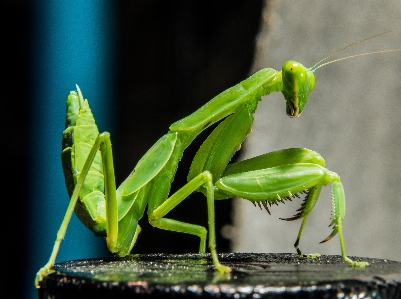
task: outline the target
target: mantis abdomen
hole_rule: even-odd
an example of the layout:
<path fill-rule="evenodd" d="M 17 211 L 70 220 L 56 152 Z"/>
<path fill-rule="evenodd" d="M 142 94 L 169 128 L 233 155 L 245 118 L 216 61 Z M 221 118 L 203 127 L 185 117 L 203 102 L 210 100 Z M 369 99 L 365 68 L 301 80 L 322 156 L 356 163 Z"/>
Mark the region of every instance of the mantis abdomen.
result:
<path fill-rule="evenodd" d="M 80 98 L 76 92 L 70 92 L 67 99 L 66 128 L 62 135 L 62 160 L 63 168 L 67 189 L 71 197 L 87 157 L 99 133 L 99 132 L 87 100 L 79 104 Z M 100 151 L 98 151 L 91 166 L 79 195 L 80 199 L 75 207 L 75 211 L 80 220 L 97 235 L 102 236 L 106 236 L 106 221 L 105 208 L 104 181 L 102 160 Z"/>

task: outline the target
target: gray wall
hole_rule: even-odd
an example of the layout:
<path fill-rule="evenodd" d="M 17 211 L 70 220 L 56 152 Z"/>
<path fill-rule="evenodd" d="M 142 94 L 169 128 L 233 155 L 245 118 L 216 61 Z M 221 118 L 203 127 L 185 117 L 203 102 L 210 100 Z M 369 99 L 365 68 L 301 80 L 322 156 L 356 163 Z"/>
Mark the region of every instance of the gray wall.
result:
<path fill-rule="evenodd" d="M 243 157 L 247 158 L 282 148 L 305 147 L 319 152 L 326 160 L 327 168 L 340 174 L 345 189 L 347 208 L 344 231 L 347 254 L 389 259 L 401 261 L 401 104 L 401 51 L 346 60 L 324 67 L 316 72 L 316 86 L 301 117 L 297 119 L 291 119 L 285 115 L 285 102 L 281 94 L 268 95 L 260 102 L 252 132 L 245 143 Z M 376 50 L 401 48 L 401 1 L 285 1 L 275 1 L 271 11 L 265 13 L 263 28 L 269 26 L 269 31 L 262 30 L 257 41 L 257 54 L 252 73 L 264 67 L 280 69 L 283 62 L 290 59 L 296 60 L 308 67 L 334 51 L 363 38 L 389 30 L 392 32 L 352 48 L 334 57 L 341 57 Z M 226 227 L 225 233 L 233 239 L 233 251 L 264 252 L 294 252 L 293 246 L 301 221 L 285 222 L 277 218 L 293 216 L 301 201 L 272 208 L 272 216 L 256 208 L 248 201 L 235 199 L 234 230 Z M 330 234 L 331 186 L 327 186 L 323 191 L 319 200 L 309 218 L 300 247 L 306 253 L 341 254 L 338 237 L 325 244 L 317 244 Z"/>

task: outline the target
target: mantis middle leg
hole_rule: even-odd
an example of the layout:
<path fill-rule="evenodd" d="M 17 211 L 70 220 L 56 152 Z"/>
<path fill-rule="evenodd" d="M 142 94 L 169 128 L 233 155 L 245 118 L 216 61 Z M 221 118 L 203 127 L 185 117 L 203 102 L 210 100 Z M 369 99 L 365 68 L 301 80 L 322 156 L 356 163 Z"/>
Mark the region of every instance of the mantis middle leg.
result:
<path fill-rule="evenodd" d="M 227 273 L 231 271 L 230 268 L 221 264 L 218 259 L 216 248 L 215 220 L 214 197 L 214 187 L 212 181 L 212 176 L 209 171 L 204 171 L 198 175 L 168 198 L 165 202 L 149 214 L 149 221 L 152 225 L 161 229 L 191 234 L 200 237 L 200 245 L 199 252 L 205 252 L 205 249 L 207 232 L 205 228 L 201 226 L 182 222 L 166 218 L 163 218 L 164 216 L 192 193 L 202 186 L 205 186 L 206 192 L 208 216 L 209 238 L 209 246 L 214 265 L 218 271 Z"/>

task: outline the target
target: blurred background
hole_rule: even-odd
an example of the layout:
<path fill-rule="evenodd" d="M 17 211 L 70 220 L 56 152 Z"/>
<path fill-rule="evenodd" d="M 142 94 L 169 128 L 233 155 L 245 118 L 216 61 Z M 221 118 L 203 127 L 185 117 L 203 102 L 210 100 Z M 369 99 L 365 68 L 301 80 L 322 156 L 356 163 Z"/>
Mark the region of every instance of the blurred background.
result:
<path fill-rule="evenodd" d="M 357 48 L 353 53 L 401 47 L 399 18 L 401 6 L 397 1 L 365 5 L 350 1 L 337 4 L 318 1 L 295 2 L 291 1 L 137 1 L 133 2 L 83 1 L 18 1 L 2 0 L 0 9 L 2 42 L 2 138 L 3 192 L 1 253 L 10 260 L 7 267 L 2 267 L 1 293 L 16 298 L 36 298 L 33 281 L 36 271 L 46 263 L 68 202 L 60 160 L 61 134 L 64 128 L 65 101 L 69 91 L 78 83 L 89 100 L 100 131 L 111 131 L 117 184 L 127 177 L 141 156 L 167 131 L 170 124 L 194 111 L 214 96 L 263 67 L 280 68 L 284 60 L 295 59 L 309 66 L 335 50 L 365 37 L 388 30 L 394 31 Z M 339 173 L 345 187 L 347 202 L 347 216 L 344 230 L 348 254 L 401 260 L 400 181 L 400 85 L 401 62 L 400 53 L 390 53 L 341 62 L 318 70 L 316 87 L 303 114 L 299 119 L 291 120 L 284 114 L 284 101 L 280 94 L 268 96 L 260 103 L 252 133 L 243 147 L 242 159 L 285 147 L 306 147 L 316 151 L 326 158 L 328 168 Z M 277 217 L 290 217 L 299 204 L 277 207 L 271 217 L 243 200 L 216 201 L 216 214 L 219 251 L 291 252 L 300 222 L 288 223 L 279 221 Z M 192 236 L 153 229 L 144 218 L 135 253 L 165 252 L 172 253 L 196 252 L 199 240 Z M 74 215 L 56 261 L 109 256 L 104 240 L 97 238 L 80 223 Z M 330 188 L 326 189 L 310 217 L 300 248 L 307 252 L 339 254 L 338 238 L 324 245 L 316 244 L 329 234 Z M 206 204 L 202 195 L 195 194 L 172 211 L 169 218 L 206 225 Z M 186 151 L 173 185 L 173 191 L 184 185 L 191 159 L 208 133 L 204 132 Z"/>
<path fill-rule="evenodd" d="M 344 235 L 347 254 L 396 260 L 401 261 L 401 107 L 401 52 L 394 52 L 350 59 L 322 67 L 315 72 L 316 84 L 301 116 L 296 119 L 291 119 L 285 115 L 285 101 L 280 93 L 272 94 L 260 103 L 256 112 L 252 133 L 245 142 L 240 158 L 244 159 L 282 148 L 305 147 L 320 153 L 325 159 L 327 168 L 339 174 L 344 185 L 347 209 L 344 225 Z M 256 56 L 251 73 L 267 66 L 278 70 L 285 60 L 292 59 L 309 66 L 337 50 L 364 38 L 387 31 L 392 32 L 357 45 L 332 57 L 327 61 L 355 54 L 390 49 L 401 48 L 401 1 L 369 1 L 369 5 L 359 1 L 276 1 L 268 10 L 264 10 L 263 18 L 269 21 L 261 22 L 261 30 L 257 38 Z M 255 208 L 250 202 L 235 199 L 234 227 L 226 227 L 227 234 L 233 236 L 232 251 L 288 252 L 296 240 L 301 221 L 286 222 L 279 219 L 294 216 L 302 201 L 298 200 L 271 208 L 272 216 Z M 331 233 L 332 229 L 327 227 L 331 221 L 331 185 L 323 189 L 319 200 L 309 217 L 299 248 L 306 253 L 341 254 L 338 237 L 324 244 L 318 244 Z"/>

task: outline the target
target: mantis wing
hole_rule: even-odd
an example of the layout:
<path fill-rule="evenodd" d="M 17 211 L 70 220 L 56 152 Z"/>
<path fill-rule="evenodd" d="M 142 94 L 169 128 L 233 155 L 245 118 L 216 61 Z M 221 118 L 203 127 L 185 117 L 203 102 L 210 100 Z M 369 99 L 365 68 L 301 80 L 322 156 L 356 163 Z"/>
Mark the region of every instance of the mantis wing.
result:
<path fill-rule="evenodd" d="M 177 133 L 168 133 L 158 140 L 146 153 L 139 161 L 134 170 L 122 184 L 121 186 L 124 186 L 124 195 L 130 194 L 135 192 L 146 184 L 158 174 L 165 165 L 170 158 L 174 148 L 177 138 Z"/>
<path fill-rule="evenodd" d="M 252 113 L 246 109 L 242 109 L 241 111 L 228 117 L 217 126 L 204 142 L 198 151 L 193 160 L 188 176 L 188 182 L 201 172 L 208 170 L 213 176 L 213 182 L 217 181 L 221 176 L 235 152 L 239 150 L 241 144 L 250 131 L 250 126 L 252 125 L 253 119 Z"/>

